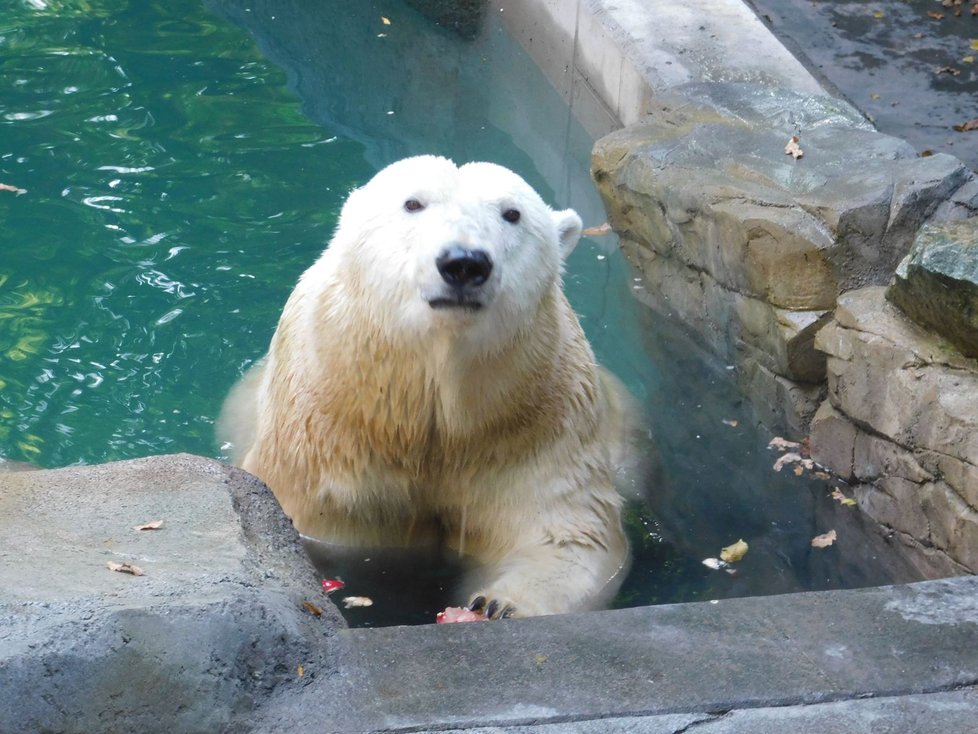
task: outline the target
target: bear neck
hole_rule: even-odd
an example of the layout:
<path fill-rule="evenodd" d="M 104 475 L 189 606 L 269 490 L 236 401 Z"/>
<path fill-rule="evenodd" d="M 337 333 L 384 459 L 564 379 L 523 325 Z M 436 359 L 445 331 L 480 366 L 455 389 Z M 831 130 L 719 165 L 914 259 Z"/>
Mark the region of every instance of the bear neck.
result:
<path fill-rule="evenodd" d="M 377 464 L 400 473 L 408 480 L 426 482 L 479 470 L 481 465 L 498 465 L 502 456 L 514 462 L 556 439 L 568 419 L 568 407 L 595 400 L 597 378 L 593 364 L 581 374 L 580 348 L 591 352 L 558 284 L 547 293 L 529 327 L 518 331 L 511 340 L 490 353 L 473 356 L 450 333 L 436 333 L 431 343 L 407 342 L 391 338 L 380 324 L 338 318 L 322 332 L 335 337 L 321 344 L 314 383 L 320 386 L 310 418 L 322 422 L 330 437 L 329 460 L 347 471 L 362 472 Z M 577 401 L 567 401 L 566 395 L 582 396 Z M 306 401 L 290 401 L 290 405 L 303 405 Z M 467 465 L 457 463 L 463 456 Z"/>

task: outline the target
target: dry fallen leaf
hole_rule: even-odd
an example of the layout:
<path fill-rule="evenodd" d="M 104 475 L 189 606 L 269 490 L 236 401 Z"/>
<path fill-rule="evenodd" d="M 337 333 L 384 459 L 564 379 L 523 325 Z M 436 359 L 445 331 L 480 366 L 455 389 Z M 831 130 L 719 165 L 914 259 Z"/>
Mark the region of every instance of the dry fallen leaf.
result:
<path fill-rule="evenodd" d="M 584 229 L 582 233 L 585 236 L 604 236 L 612 233 L 612 229 L 609 223 L 606 222 L 598 226 Z"/>
<path fill-rule="evenodd" d="M 109 561 L 105 564 L 109 570 L 121 573 L 124 573 L 136 576 L 140 576 L 145 575 L 144 571 L 139 567 L 129 563 L 117 563 Z"/>
<path fill-rule="evenodd" d="M 817 548 L 823 548 L 831 546 L 837 540 L 837 535 L 835 530 L 831 530 L 826 533 L 815 537 L 811 541 L 811 546 Z"/>
<path fill-rule="evenodd" d="M 140 525 L 134 526 L 134 530 L 140 531 L 151 530 L 156 530 L 162 528 L 164 520 L 156 520 Z"/>
<path fill-rule="evenodd" d="M 747 552 L 749 548 L 748 544 L 744 540 L 740 539 L 735 543 L 721 549 L 720 558 L 724 563 L 733 563 L 742 559 Z"/>
<path fill-rule="evenodd" d="M 371 598 L 364 596 L 350 596 L 343 598 L 343 602 L 346 609 L 358 607 L 368 607 L 373 605 L 373 601 Z"/>
<path fill-rule="evenodd" d="M 313 615 L 318 617 L 322 615 L 322 609 L 310 601 L 303 601 L 303 607 Z"/>
<path fill-rule="evenodd" d="M 953 129 L 959 132 L 967 132 L 971 131 L 978 130 L 978 118 L 976 118 L 959 125 L 953 125 Z"/>
<path fill-rule="evenodd" d="M 797 135 L 793 135 L 785 146 L 785 155 L 791 155 L 795 161 L 802 158 L 804 154 L 803 150 L 799 147 L 800 137 Z"/>

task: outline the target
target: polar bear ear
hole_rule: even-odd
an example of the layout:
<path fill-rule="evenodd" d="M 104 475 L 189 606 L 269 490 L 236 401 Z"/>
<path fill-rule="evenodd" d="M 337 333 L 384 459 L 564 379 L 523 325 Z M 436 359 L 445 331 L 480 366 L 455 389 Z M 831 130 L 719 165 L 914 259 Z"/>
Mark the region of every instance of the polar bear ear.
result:
<path fill-rule="evenodd" d="M 561 256 L 565 260 L 573 251 L 577 244 L 582 233 L 583 226 L 581 218 L 575 211 L 568 209 L 563 211 L 553 212 L 553 219 L 557 230 Z"/>

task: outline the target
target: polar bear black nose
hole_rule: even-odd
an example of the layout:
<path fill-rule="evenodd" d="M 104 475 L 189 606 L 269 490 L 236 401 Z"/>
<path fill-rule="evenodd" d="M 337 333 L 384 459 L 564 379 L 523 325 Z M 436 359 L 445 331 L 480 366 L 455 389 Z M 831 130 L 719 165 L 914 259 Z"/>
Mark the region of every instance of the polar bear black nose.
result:
<path fill-rule="evenodd" d="M 493 266 L 491 258 L 484 250 L 464 248 L 455 244 L 444 249 L 436 259 L 436 265 L 444 281 L 449 285 L 455 287 L 470 286 L 474 287 L 481 286 L 489 278 Z"/>

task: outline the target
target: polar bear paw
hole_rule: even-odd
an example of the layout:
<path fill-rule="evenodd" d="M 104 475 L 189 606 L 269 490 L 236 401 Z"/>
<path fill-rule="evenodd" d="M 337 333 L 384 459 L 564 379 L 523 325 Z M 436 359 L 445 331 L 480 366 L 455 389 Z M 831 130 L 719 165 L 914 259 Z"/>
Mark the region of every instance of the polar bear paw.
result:
<path fill-rule="evenodd" d="M 504 597 L 488 597 L 482 594 L 478 594 L 472 598 L 467 607 L 470 611 L 483 613 L 486 619 L 503 619 L 512 617 L 517 615 L 517 610 L 515 604 L 510 600 Z"/>

